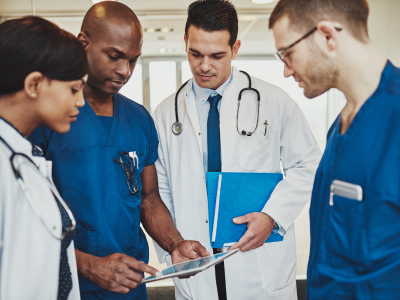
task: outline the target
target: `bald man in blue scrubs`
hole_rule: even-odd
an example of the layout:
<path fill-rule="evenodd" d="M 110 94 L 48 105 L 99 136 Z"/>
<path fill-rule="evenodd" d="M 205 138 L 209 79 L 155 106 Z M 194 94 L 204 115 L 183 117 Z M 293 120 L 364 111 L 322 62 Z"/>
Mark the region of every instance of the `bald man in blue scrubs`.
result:
<path fill-rule="evenodd" d="M 89 10 L 84 19 L 81 32 L 78 37 L 86 51 L 89 63 L 89 74 L 87 84 L 84 88 L 84 96 L 87 103 L 80 111 L 79 118 L 68 133 L 62 135 L 45 128 L 40 128 L 31 134 L 31 141 L 42 149 L 46 158 L 53 162 L 53 178 L 64 199 L 69 203 L 77 220 L 77 225 L 75 243 L 81 295 L 82 299 L 147 299 L 145 285 L 138 285 L 145 272 L 156 275 L 157 270 L 147 265 L 149 257 L 147 241 L 140 226 L 140 222 L 151 237 L 163 248 L 171 254 L 174 263 L 209 255 L 207 251 L 197 242 L 184 240 L 176 228 L 172 217 L 159 196 L 156 170 L 154 164 L 158 158 L 158 137 L 152 118 L 144 107 L 117 93 L 131 76 L 141 52 L 142 42 L 142 29 L 136 16 L 126 5 L 116 2 L 106 1 L 95 5 Z"/>

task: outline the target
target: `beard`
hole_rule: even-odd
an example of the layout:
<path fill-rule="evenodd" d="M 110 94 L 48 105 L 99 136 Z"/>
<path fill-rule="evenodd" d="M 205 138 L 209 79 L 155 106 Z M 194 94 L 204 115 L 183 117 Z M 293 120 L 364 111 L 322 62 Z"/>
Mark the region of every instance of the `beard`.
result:
<path fill-rule="evenodd" d="M 336 86 L 338 75 L 338 71 L 336 67 L 334 62 L 324 53 L 317 47 L 312 47 L 310 53 L 306 67 L 306 71 L 302 79 L 305 84 L 304 93 L 305 97 L 311 99 L 321 95 Z"/>

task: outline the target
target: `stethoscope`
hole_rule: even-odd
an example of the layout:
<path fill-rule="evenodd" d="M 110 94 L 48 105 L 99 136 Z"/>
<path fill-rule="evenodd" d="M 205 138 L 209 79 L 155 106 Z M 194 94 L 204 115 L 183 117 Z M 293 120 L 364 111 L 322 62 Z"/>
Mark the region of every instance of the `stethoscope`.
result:
<path fill-rule="evenodd" d="M 237 120 L 236 124 L 237 130 L 240 135 L 247 136 L 252 136 L 257 129 L 258 127 L 259 118 L 260 102 L 260 94 L 258 90 L 254 88 L 251 87 L 252 83 L 249 74 L 244 71 L 239 71 L 242 73 L 246 75 L 248 79 L 249 83 L 249 87 L 247 88 L 243 88 L 240 92 L 238 98 Z M 257 120 L 255 128 L 252 132 L 248 132 L 244 130 L 239 130 L 239 116 L 240 106 L 242 95 L 244 91 L 252 91 L 256 93 L 257 95 L 258 104 L 257 113 Z M 175 96 L 175 113 L 176 121 L 172 126 L 171 130 L 175 135 L 179 135 L 182 133 L 183 129 L 182 123 L 179 122 L 178 111 L 178 98 L 179 94 L 184 87 L 186 86 L 189 81 L 188 79 L 180 88 L 179 88 Z"/>
<path fill-rule="evenodd" d="M 76 221 L 71 211 L 63 199 L 59 195 L 55 186 L 51 183 L 49 179 L 44 176 L 40 171 L 34 162 L 26 155 L 22 153 L 18 153 L 14 151 L 8 143 L 0 136 L 0 141 L 2 141 L 12 153 L 10 160 L 11 166 L 16 179 L 25 195 L 33 210 L 36 215 L 46 229 L 55 239 L 59 240 L 63 240 L 67 234 L 73 231 L 76 227 Z M 23 157 L 33 165 L 35 170 L 41 175 L 53 194 L 58 200 L 61 204 L 67 213 L 71 221 L 72 226 L 64 230 L 61 236 L 56 235 L 49 229 L 40 213 L 40 212 L 33 199 L 28 189 L 23 180 L 19 170 L 14 164 L 14 159 L 18 156 Z"/>

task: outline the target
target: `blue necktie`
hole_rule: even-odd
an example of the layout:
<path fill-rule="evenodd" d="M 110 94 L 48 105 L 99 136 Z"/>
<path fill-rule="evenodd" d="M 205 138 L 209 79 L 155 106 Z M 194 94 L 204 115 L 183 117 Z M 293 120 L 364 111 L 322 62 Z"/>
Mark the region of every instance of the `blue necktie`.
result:
<path fill-rule="evenodd" d="M 221 154 L 220 131 L 220 126 L 219 117 L 218 104 L 222 97 L 218 93 L 214 96 L 210 96 L 208 99 L 210 106 L 209 114 L 207 124 L 207 135 L 208 157 L 208 172 L 221 172 Z M 215 271 L 217 290 L 219 300 L 227 300 L 226 285 L 225 274 L 224 261 L 215 266 Z M 221 253 L 221 249 L 216 248 L 212 250 L 214 254 Z"/>
<path fill-rule="evenodd" d="M 210 96 L 208 99 L 210 106 L 209 114 L 207 124 L 207 135 L 208 157 L 208 172 L 221 172 L 221 155 L 220 132 L 220 125 L 219 118 L 218 103 L 222 97 L 222 96 L 218 94 L 214 96 Z"/>

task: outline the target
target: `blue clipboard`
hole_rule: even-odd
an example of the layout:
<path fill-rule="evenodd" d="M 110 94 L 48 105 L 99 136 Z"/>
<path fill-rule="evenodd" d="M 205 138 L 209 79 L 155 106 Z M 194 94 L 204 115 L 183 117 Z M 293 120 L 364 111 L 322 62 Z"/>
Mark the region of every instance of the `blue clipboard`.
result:
<path fill-rule="evenodd" d="M 207 172 L 207 179 L 208 202 L 209 218 L 210 241 L 213 248 L 220 248 L 236 242 L 243 236 L 247 229 L 247 224 L 236 225 L 231 219 L 250 213 L 257 212 L 261 212 L 276 186 L 283 178 L 283 174 L 273 173 L 236 173 L 214 172 Z M 284 237 L 279 234 L 273 232 L 265 243 L 282 241 Z"/>

